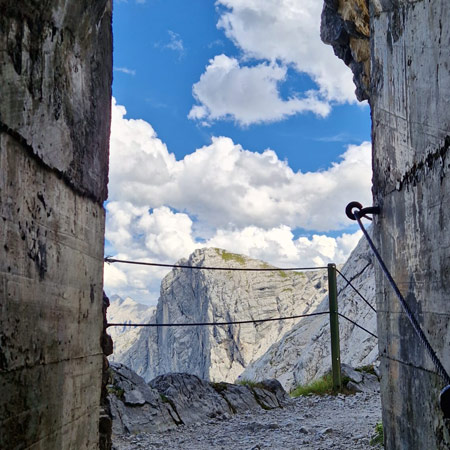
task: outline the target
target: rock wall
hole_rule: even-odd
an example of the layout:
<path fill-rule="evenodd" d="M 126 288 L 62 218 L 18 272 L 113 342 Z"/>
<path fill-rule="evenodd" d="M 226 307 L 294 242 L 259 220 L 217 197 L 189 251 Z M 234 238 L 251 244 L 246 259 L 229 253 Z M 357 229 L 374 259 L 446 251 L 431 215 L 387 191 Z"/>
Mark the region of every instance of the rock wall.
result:
<path fill-rule="evenodd" d="M 385 261 L 443 364 L 450 372 L 450 211 L 448 206 L 450 202 L 450 83 L 449 56 L 450 34 L 450 3 L 446 0 L 373 4 L 371 8 L 373 37 L 372 42 L 372 89 L 371 96 L 374 151 L 374 202 L 382 207 L 382 213 L 375 221 L 375 235 Z M 377 295 L 379 314 L 379 343 L 383 374 L 382 387 L 383 411 L 387 448 L 398 449 L 448 448 L 450 444 L 449 429 L 445 424 L 438 403 L 438 396 L 444 382 L 436 375 L 434 366 L 415 334 L 384 276 L 377 271 Z"/>
<path fill-rule="evenodd" d="M 374 202 L 383 210 L 374 223 L 374 236 L 385 262 L 447 371 L 450 371 L 450 251 L 449 213 L 450 191 L 449 171 L 450 165 L 450 83 L 449 56 L 450 34 L 450 3 L 446 0 L 369 0 L 371 64 L 369 94 L 372 112 L 373 168 L 373 184 Z M 439 393 L 444 384 L 414 332 L 383 274 L 376 270 L 379 345 L 382 377 L 383 421 L 387 449 L 444 449 L 450 446 L 450 425 L 444 419 L 438 404 Z M 357 0 L 340 0 L 332 3 L 340 5 L 337 12 L 345 2 L 351 7 Z"/>
<path fill-rule="evenodd" d="M 277 342 L 272 345 L 263 356 L 249 365 L 242 374 L 241 378 L 258 381 L 267 378 L 275 378 L 280 381 L 285 389 L 291 390 L 298 385 L 307 383 L 331 370 L 331 355 L 329 314 L 303 318 Z M 339 321 L 341 362 L 356 367 L 373 364 L 378 358 L 378 343 L 377 339 L 340 316 Z M 375 306 L 375 279 L 373 261 L 373 256 L 365 239 L 362 239 L 340 271 L 372 306 Z M 375 312 L 370 308 L 341 276 L 337 273 L 338 303 L 339 312 L 373 333 L 377 333 L 377 317 Z M 313 312 L 329 311 L 329 305 L 327 294 Z"/>
<path fill-rule="evenodd" d="M 112 66 L 111 0 L 54 0 L 32 1 L 0 0 L 0 242 L 0 448 L 67 449 L 97 449 L 102 359 L 100 340 L 103 326 L 102 309 L 102 280 L 104 225 L 103 202 L 106 198 Z"/>
<path fill-rule="evenodd" d="M 174 269 L 163 279 L 155 319 L 157 323 L 224 322 L 288 316 L 312 312 L 327 292 L 327 271 L 309 272 L 296 272 L 276 270 L 268 272 L 221 271 Z M 207 380 L 233 382 L 249 364 L 263 355 L 272 344 L 278 340 L 297 323 L 299 319 L 261 323 L 210 327 L 171 327 L 145 328 L 135 343 L 124 355 L 120 361 L 148 380 L 168 372 L 186 372 Z M 181 264 L 215 267 L 256 268 L 271 268 L 266 263 L 240 255 L 228 253 L 223 250 L 211 248 L 194 251 L 187 261 L 182 259 Z"/>

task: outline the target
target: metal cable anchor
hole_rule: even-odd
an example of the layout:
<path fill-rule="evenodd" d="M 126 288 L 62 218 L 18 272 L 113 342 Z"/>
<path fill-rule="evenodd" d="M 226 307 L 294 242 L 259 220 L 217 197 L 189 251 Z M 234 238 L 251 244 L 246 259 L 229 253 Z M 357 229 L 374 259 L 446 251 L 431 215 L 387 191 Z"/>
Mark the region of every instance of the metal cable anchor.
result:
<path fill-rule="evenodd" d="M 348 218 L 356 221 L 357 219 L 354 212 L 354 209 L 358 209 L 358 218 L 365 218 L 372 221 L 372 218 L 367 216 L 367 214 L 372 214 L 370 215 L 379 214 L 381 211 L 380 207 L 376 206 L 369 207 L 363 208 L 362 204 L 356 201 L 353 201 L 348 204 L 345 210 L 345 212 Z"/>

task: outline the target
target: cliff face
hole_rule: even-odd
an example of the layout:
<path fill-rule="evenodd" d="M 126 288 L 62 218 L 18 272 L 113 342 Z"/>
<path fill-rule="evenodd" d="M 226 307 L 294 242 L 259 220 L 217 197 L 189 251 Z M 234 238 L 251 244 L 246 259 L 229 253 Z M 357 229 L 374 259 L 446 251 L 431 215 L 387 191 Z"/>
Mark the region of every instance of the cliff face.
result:
<path fill-rule="evenodd" d="M 111 0 L 61 0 L 25 1 L 0 0 L 0 215 L 0 249 L 0 448 L 97 448 L 100 392 L 103 360 L 100 344 L 102 328 L 102 284 L 104 221 L 103 203 L 106 194 L 112 66 Z"/>
<path fill-rule="evenodd" d="M 287 316 L 312 312 L 323 297 L 327 289 L 326 271 L 301 273 L 277 271 L 273 272 L 242 272 L 175 269 L 163 279 L 155 320 L 159 323 L 216 322 L 247 320 Z M 187 372 L 208 380 L 234 381 L 248 365 L 263 355 L 269 347 L 294 326 L 296 320 L 287 320 L 254 324 L 249 324 L 209 327 L 178 327 L 146 329 L 141 333 L 139 339 L 124 356 L 121 361 L 147 380 L 168 372 Z M 239 255 L 230 254 L 218 249 L 202 249 L 193 253 L 185 263 L 193 265 L 259 268 L 268 267 L 265 263 Z"/>
<path fill-rule="evenodd" d="M 277 342 L 273 344 L 263 356 L 249 365 L 240 377 L 252 380 L 261 380 L 268 377 L 278 379 L 286 389 L 290 390 L 300 384 L 305 384 L 331 370 L 330 337 L 329 315 L 302 318 L 298 323 Z M 354 367 L 358 367 L 374 363 L 378 357 L 378 340 L 343 318 L 339 317 L 341 357 L 341 362 Z M 375 280 L 372 254 L 365 240 L 361 240 L 341 270 L 344 275 L 372 306 L 375 306 Z M 337 277 L 338 291 L 338 304 L 339 312 L 375 334 L 377 326 L 376 314 L 358 295 L 338 273 Z M 317 311 L 329 311 L 329 303 L 326 295 L 318 306 Z"/>
<path fill-rule="evenodd" d="M 108 323 L 147 323 L 154 322 L 156 307 L 139 304 L 129 297 L 124 299 L 118 296 L 112 296 L 110 300 L 110 305 L 107 312 Z M 114 351 L 109 357 L 109 361 L 121 361 L 123 356 L 134 343 L 138 340 L 140 335 L 145 329 L 141 327 L 122 326 L 124 327 L 108 327 L 108 334 L 112 337 L 114 344 Z"/>
<path fill-rule="evenodd" d="M 447 25 L 450 19 L 450 3 L 446 0 L 425 1 L 389 0 L 369 0 L 370 42 L 370 79 L 368 95 L 372 111 L 372 119 L 374 203 L 381 207 L 381 213 L 374 221 L 374 236 L 385 262 L 445 368 L 450 372 L 450 305 L 449 301 L 450 261 L 449 205 L 450 197 L 449 167 L 450 127 L 450 86 L 449 53 L 450 31 Z M 379 343 L 382 379 L 383 421 L 387 449 L 449 448 L 450 444 L 449 425 L 445 421 L 437 398 L 445 382 L 440 378 L 381 271 L 376 269 Z M 331 4 L 337 12 L 347 3 L 350 9 L 356 0 L 341 0 L 333 2 L 326 1 L 326 7 Z M 359 14 L 361 20 L 366 16 Z"/>

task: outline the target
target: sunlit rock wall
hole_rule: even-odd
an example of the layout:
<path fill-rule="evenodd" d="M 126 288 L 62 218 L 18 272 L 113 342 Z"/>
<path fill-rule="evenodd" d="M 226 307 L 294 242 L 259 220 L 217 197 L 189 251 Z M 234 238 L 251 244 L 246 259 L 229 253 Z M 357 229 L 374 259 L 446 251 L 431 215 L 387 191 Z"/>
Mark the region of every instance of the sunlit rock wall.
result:
<path fill-rule="evenodd" d="M 383 212 L 375 220 L 374 235 L 386 263 L 446 369 L 450 371 L 450 185 L 449 177 L 450 161 L 450 27 L 450 3 L 446 0 L 369 0 L 366 4 L 369 10 L 370 36 L 370 81 L 367 92 L 372 109 L 373 183 L 374 203 L 381 206 Z M 438 395 L 444 384 L 414 332 L 384 276 L 378 268 L 376 272 L 379 347 L 382 375 L 383 419 L 387 449 L 446 449 L 450 447 L 449 423 L 444 420 L 438 404 Z M 354 25 L 365 16 L 360 0 L 325 0 L 322 28 L 334 23 L 345 23 L 347 28 L 353 28 L 341 14 L 343 10 L 355 11 L 360 7 L 361 12 Z M 343 42 L 340 54 L 353 51 L 351 44 Z M 339 44 L 339 35 L 334 33 L 337 38 L 327 40 L 336 48 Z M 357 77 L 358 72 L 349 64 Z"/>
<path fill-rule="evenodd" d="M 98 447 L 98 424 L 102 361 L 100 342 L 102 327 L 102 266 L 104 231 L 104 212 L 102 204 L 106 197 L 112 62 L 111 0 L 52 0 L 34 1 L 0 0 L 0 294 L 0 448 L 67 449 L 89 449 Z"/>

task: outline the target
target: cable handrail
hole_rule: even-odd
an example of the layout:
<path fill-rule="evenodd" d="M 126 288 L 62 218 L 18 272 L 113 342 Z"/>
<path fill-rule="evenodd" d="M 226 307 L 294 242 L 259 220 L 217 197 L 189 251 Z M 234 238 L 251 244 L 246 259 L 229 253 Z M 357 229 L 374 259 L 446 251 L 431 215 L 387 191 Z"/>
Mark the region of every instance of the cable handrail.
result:
<path fill-rule="evenodd" d="M 336 272 L 347 282 L 347 285 L 350 285 L 353 289 L 361 298 L 375 313 L 377 312 L 376 310 L 370 303 L 348 279 L 336 268 Z"/>
<path fill-rule="evenodd" d="M 209 322 L 187 323 L 165 323 L 161 324 L 155 323 L 138 324 L 128 323 L 107 323 L 106 326 L 107 328 L 113 326 L 127 326 L 150 327 L 174 327 L 197 326 L 224 326 L 238 324 L 260 323 L 265 322 L 287 320 L 320 315 L 329 314 L 329 310 L 324 312 L 319 312 L 297 315 L 277 318 L 253 319 L 238 321 L 216 322 Z"/>
<path fill-rule="evenodd" d="M 322 270 L 327 269 L 327 266 L 305 267 L 299 267 L 277 268 L 273 267 L 255 268 L 222 267 L 201 266 L 197 266 L 177 264 L 169 264 L 149 262 L 126 260 L 118 259 L 109 257 L 105 257 L 103 262 L 110 263 L 118 263 L 159 267 L 176 268 L 204 270 L 213 270 L 236 271 L 258 272 L 281 271 L 305 271 Z"/>

